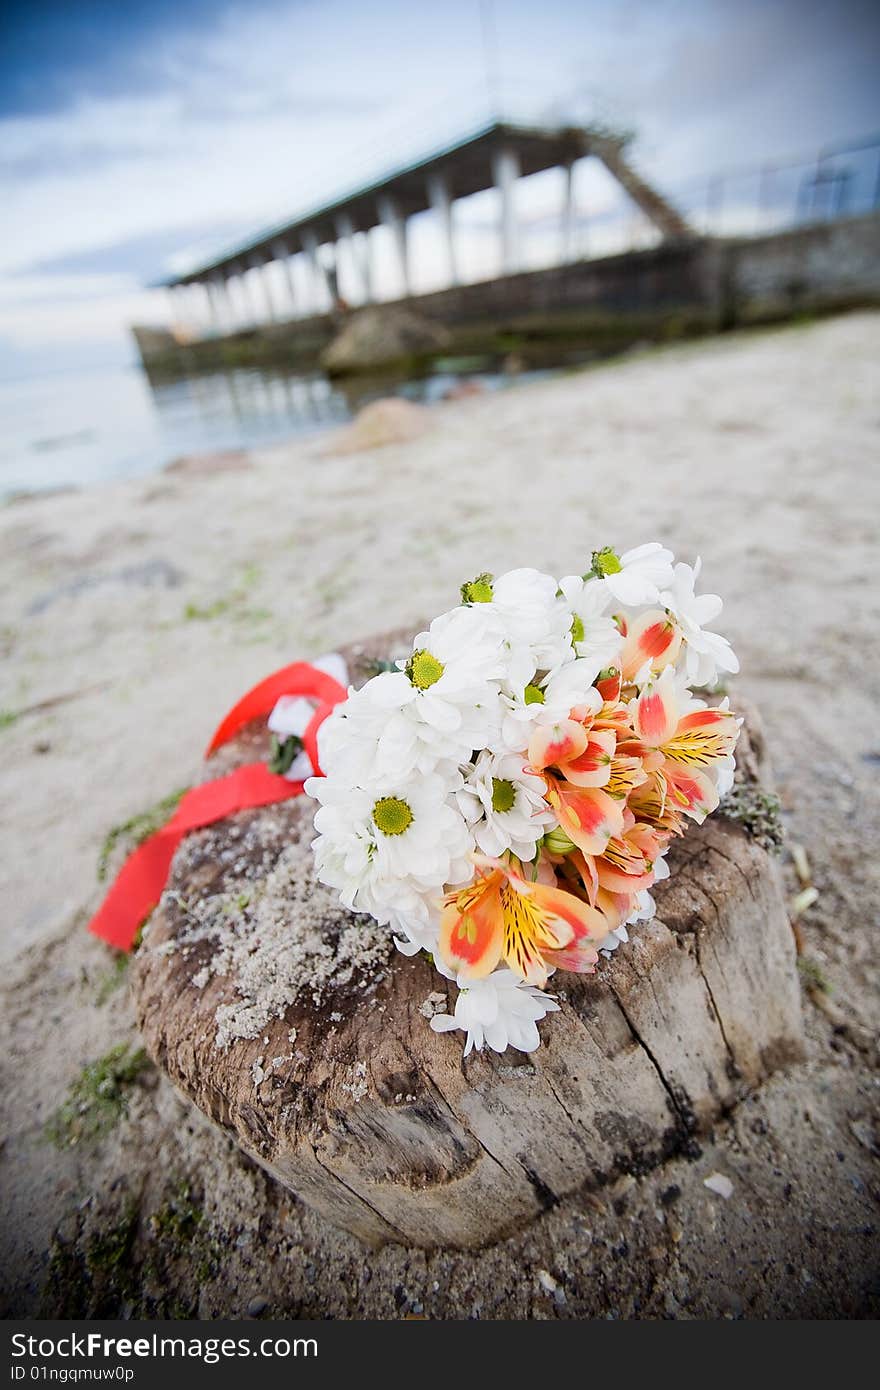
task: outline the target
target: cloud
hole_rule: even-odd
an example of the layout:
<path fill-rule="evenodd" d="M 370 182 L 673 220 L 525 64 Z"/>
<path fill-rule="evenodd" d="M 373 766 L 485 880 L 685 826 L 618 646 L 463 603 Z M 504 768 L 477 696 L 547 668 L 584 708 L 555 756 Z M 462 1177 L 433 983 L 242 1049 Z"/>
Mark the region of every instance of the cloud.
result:
<path fill-rule="evenodd" d="M 94 292 L 94 322 L 126 345 L 125 324 L 135 310 L 115 276 L 132 285 L 157 278 L 166 266 L 181 269 L 187 245 L 194 261 L 209 258 L 214 249 L 417 157 L 485 120 L 487 89 L 477 0 L 444 0 L 441 24 L 434 8 L 396 0 L 114 0 L 5 0 L 4 56 L 0 58 L 0 176 L 4 182 L 1 264 L 17 293 L 41 294 L 46 308 L 31 321 L 17 309 L 15 338 L 41 331 L 52 341 L 52 293 Z M 670 192 L 727 165 L 813 151 L 823 144 L 864 132 L 876 123 L 871 62 L 879 12 L 862 0 L 663 0 L 622 0 L 615 6 L 596 0 L 495 0 L 502 106 L 524 120 L 550 110 L 589 121 L 599 115 L 638 127 L 637 161 L 646 174 Z M 65 340 L 74 341 L 76 323 L 90 336 L 87 298 L 65 312 Z M 585 183 L 589 246 L 596 251 L 600 207 Z"/>
<path fill-rule="evenodd" d="M 0 116 L 57 114 L 73 107 L 84 98 L 103 99 L 164 90 L 174 77 L 175 54 L 197 60 L 199 40 L 220 29 L 233 6 L 218 0 L 125 0 L 122 4 L 104 0 L 8 0 L 4 8 L 5 45 L 0 56 Z M 266 7 L 254 2 L 254 10 Z"/>
<path fill-rule="evenodd" d="M 282 112 L 301 120 L 332 114 L 357 118 L 375 109 L 376 102 L 368 97 L 310 85 L 301 75 L 285 89 L 276 81 L 279 59 L 292 77 L 296 66 L 283 42 L 280 54 L 272 43 L 273 34 L 284 32 L 292 17 L 311 8 L 310 0 L 174 0 L 123 0 L 122 4 L 106 0 L 28 0 L 24 5 L 15 0 L 4 8 L 4 46 L 0 54 L 0 120 L 74 115 L 85 105 L 175 95 L 181 120 L 258 119 Z M 250 58 L 262 69 L 264 81 L 248 81 Z"/>
<path fill-rule="evenodd" d="M 70 178 L 105 170 L 116 163 L 152 157 L 161 152 L 156 146 L 135 143 L 128 145 L 107 145 L 97 142 L 85 141 L 70 149 L 65 149 L 54 139 L 43 139 L 18 152 L 0 146 L 0 179 L 21 184 L 59 174 Z"/>
<path fill-rule="evenodd" d="M 124 275 L 139 283 L 157 277 L 165 265 L 181 253 L 181 248 L 189 246 L 195 254 L 211 254 L 209 248 L 244 235 L 249 227 L 249 222 L 228 222 L 194 223 L 143 234 L 124 237 L 109 244 L 93 246 L 31 262 L 18 269 L 9 279 L 29 278 L 34 276 L 57 277 L 103 275 L 109 276 Z M 51 285 L 47 283 L 47 294 L 51 293 Z"/>

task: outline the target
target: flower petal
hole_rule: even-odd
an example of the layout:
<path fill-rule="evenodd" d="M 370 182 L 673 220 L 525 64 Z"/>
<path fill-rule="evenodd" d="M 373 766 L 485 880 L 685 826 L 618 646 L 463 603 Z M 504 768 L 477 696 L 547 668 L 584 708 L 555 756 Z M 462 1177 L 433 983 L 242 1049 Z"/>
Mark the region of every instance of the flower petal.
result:
<path fill-rule="evenodd" d="M 631 624 L 624 645 L 621 657 L 624 680 L 631 681 L 647 662 L 651 669 L 655 672 L 674 661 L 681 645 L 682 635 L 677 625 L 663 609 L 650 609 Z"/>
<path fill-rule="evenodd" d="M 678 723 L 678 712 L 674 688 L 670 681 L 661 680 L 646 689 L 639 698 L 636 705 L 635 724 L 637 734 L 648 746 L 658 747 L 663 746 L 675 731 Z"/>
<path fill-rule="evenodd" d="M 611 774 L 612 759 L 616 746 L 616 734 L 610 730 L 591 732 L 585 750 L 578 756 L 565 763 L 561 770 L 566 780 L 574 785 L 582 787 L 593 787 L 604 786 L 608 781 Z"/>
<path fill-rule="evenodd" d="M 739 735 L 739 722 L 731 711 L 711 708 L 694 711 L 680 720 L 673 736 L 664 742 L 664 753 L 674 761 L 691 767 L 708 766 L 717 759 L 726 757 L 733 751 Z"/>
<path fill-rule="evenodd" d="M 501 880 L 499 872 L 454 897 L 444 907 L 441 917 L 438 949 L 445 963 L 464 979 L 481 979 L 492 972 L 500 960 L 504 943 L 503 921 L 498 887 Z"/>
<path fill-rule="evenodd" d="M 547 767 L 570 761 L 583 753 L 587 746 L 587 733 L 583 726 L 570 719 L 564 719 L 555 724 L 539 727 L 533 732 L 528 745 L 528 756 L 530 765 L 537 773 Z"/>
<path fill-rule="evenodd" d="M 536 899 L 543 911 L 567 923 L 573 931 L 573 941 L 585 937 L 595 940 L 602 940 L 602 934 L 607 934 L 607 926 L 596 909 L 574 894 L 558 888 L 537 884 L 528 886 L 528 890 Z M 554 945 L 553 950 L 560 949 Z"/>
<path fill-rule="evenodd" d="M 556 807 L 561 826 L 577 846 L 587 855 L 602 854 L 611 836 L 623 832 L 623 805 L 598 788 L 576 788 L 557 782 L 555 791 L 549 794 L 548 799 L 556 799 Z"/>
<path fill-rule="evenodd" d="M 719 802 L 718 792 L 712 780 L 704 773 L 695 768 L 667 762 L 663 769 L 668 791 L 668 797 L 670 804 L 699 823 L 703 822 L 710 813 L 715 810 Z"/>

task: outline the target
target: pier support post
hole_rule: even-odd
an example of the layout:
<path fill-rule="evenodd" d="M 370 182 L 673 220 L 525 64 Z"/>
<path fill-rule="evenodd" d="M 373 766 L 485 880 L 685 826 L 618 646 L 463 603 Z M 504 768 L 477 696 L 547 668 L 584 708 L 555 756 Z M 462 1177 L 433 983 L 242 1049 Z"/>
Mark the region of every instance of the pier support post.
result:
<path fill-rule="evenodd" d="M 360 271 L 365 303 L 371 303 L 374 297 L 373 284 L 372 251 L 372 244 L 369 231 L 363 231 L 356 235 L 353 245 Z"/>
<path fill-rule="evenodd" d="M 250 267 L 255 273 L 256 278 L 260 284 L 269 322 L 274 321 L 277 317 L 276 309 L 267 272 L 270 261 L 257 256 L 250 259 Z"/>
<path fill-rule="evenodd" d="M 454 236 L 453 203 L 447 178 L 438 174 L 428 177 L 428 194 L 430 205 L 440 221 L 445 247 L 450 285 L 456 286 L 459 280 Z"/>
<path fill-rule="evenodd" d="M 515 187 L 520 174 L 519 156 L 512 148 L 502 148 L 493 156 L 493 178 L 501 199 L 500 230 L 502 271 L 511 274 L 519 268 L 519 250 L 515 203 Z"/>
<path fill-rule="evenodd" d="M 390 230 L 393 238 L 404 295 L 408 298 L 411 293 L 407 229 L 407 219 L 401 212 L 395 199 L 387 195 L 378 199 L 378 211 L 381 222 Z"/>
<path fill-rule="evenodd" d="M 332 305 L 333 295 L 326 271 L 319 254 L 319 244 L 316 234 L 311 230 L 307 230 L 302 233 L 303 246 L 313 273 L 316 293 L 315 312 L 326 311 L 328 299 Z"/>
<path fill-rule="evenodd" d="M 241 314 L 238 327 L 252 327 L 258 322 L 258 316 L 255 312 L 247 277 L 248 266 L 239 262 L 236 266 L 236 275 L 238 282 L 240 308 Z"/>
<path fill-rule="evenodd" d="M 208 280 L 205 285 L 209 308 L 210 330 L 215 335 L 219 335 L 222 331 L 220 304 L 217 282 Z"/>
<path fill-rule="evenodd" d="M 574 177 L 574 161 L 569 161 L 563 166 L 564 180 L 563 200 L 561 222 L 561 259 L 563 264 L 570 263 L 574 258 L 575 218 Z"/>
<path fill-rule="evenodd" d="M 176 286 L 169 286 L 167 290 L 167 296 L 172 330 L 180 324 L 181 320 L 181 306 L 180 289 L 183 287 Z"/>
<path fill-rule="evenodd" d="M 215 302 L 221 332 L 228 332 L 234 330 L 235 318 L 235 310 L 229 290 L 228 276 L 224 275 L 219 275 L 214 282 Z"/>
<path fill-rule="evenodd" d="M 289 309 L 288 318 L 294 317 L 296 312 L 297 294 L 292 262 L 288 245 L 283 242 L 276 242 L 273 246 L 274 255 L 283 268 L 284 275 L 289 301 Z"/>
<path fill-rule="evenodd" d="M 200 280 L 192 281 L 190 288 L 193 307 L 193 324 L 200 339 L 208 335 L 212 326 L 212 306 L 206 283 Z"/>
<path fill-rule="evenodd" d="M 335 216 L 334 223 L 337 237 L 336 252 L 337 282 L 337 293 L 341 294 L 338 275 L 339 267 L 339 244 L 343 243 L 347 246 L 350 258 L 354 264 L 359 283 L 357 287 L 361 298 L 365 300 L 369 297 L 367 288 L 358 258 L 356 244 L 356 235 L 352 218 L 347 214 L 342 213 Z"/>

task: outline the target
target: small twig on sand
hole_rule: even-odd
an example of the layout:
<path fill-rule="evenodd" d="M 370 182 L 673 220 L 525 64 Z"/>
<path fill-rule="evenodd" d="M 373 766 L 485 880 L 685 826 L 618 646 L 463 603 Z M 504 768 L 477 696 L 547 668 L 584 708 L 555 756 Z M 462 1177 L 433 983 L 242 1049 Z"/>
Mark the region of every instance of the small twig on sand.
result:
<path fill-rule="evenodd" d="M 75 691 L 67 692 L 39 701 L 9 713 L 8 722 L 13 722 L 25 716 L 44 712 L 58 706 L 97 692 L 105 690 L 113 683 L 109 681 L 102 681 Z"/>

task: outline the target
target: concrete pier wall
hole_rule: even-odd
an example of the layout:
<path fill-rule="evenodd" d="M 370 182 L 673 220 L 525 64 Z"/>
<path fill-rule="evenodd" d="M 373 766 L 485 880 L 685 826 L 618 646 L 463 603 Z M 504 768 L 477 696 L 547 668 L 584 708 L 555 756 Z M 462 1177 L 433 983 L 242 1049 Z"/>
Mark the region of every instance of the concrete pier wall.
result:
<path fill-rule="evenodd" d="M 745 324 L 773 321 L 808 312 L 821 313 L 851 306 L 880 303 L 880 212 L 866 216 L 815 225 L 760 238 L 736 240 L 698 239 L 665 243 L 649 250 L 509 275 L 397 302 L 449 330 L 450 343 L 443 356 L 522 351 L 537 357 L 568 344 L 607 352 L 644 339 L 661 340 Z M 134 329 L 145 367 L 158 374 L 204 370 L 220 365 L 276 362 L 313 369 L 345 319 L 330 313 L 183 344 L 158 329 Z M 390 312 L 395 305 L 373 306 Z"/>
<path fill-rule="evenodd" d="M 737 323 L 764 322 L 803 312 L 826 312 L 834 309 L 880 303 L 880 211 L 865 216 L 822 223 L 769 236 L 724 244 L 730 309 Z"/>

